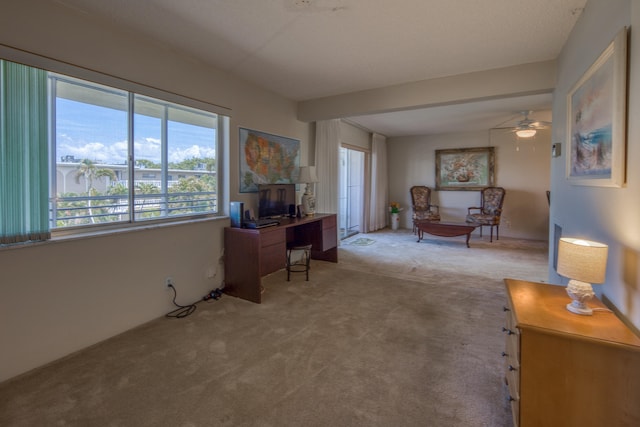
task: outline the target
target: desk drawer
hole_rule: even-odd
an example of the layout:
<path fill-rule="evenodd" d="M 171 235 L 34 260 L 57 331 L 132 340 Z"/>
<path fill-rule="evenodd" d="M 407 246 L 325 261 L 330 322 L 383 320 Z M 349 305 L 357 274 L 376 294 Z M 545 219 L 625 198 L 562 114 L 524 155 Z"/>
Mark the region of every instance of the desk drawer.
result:
<path fill-rule="evenodd" d="M 337 247 L 337 230 L 336 226 L 331 228 L 327 228 L 323 229 L 322 234 L 322 250 L 325 251 Z"/>
<path fill-rule="evenodd" d="M 337 215 L 333 215 L 322 219 L 322 228 L 324 229 L 335 228 L 337 227 L 336 216 Z"/>
<path fill-rule="evenodd" d="M 275 227 L 271 230 L 267 230 L 261 231 L 260 236 L 260 244 L 261 248 L 265 248 L 273 245 L 280 244 L 285 244 L 286 240 L 286 236 L 285 229 L 281 228 L 275 228 Z"/>
<path fill-rule="evenodd" d="M 261 248 L 260 254 L 261 258 L 260 263 L 260 277 L 277 271 L 286 267 L 286 245 L 284 241 L 270 246 Z"/>
<path fill-rule="evenodd" d="M 286 266 L 286 230 L 282 228 L 275 228 L 272 230 L 265 230 L 260 233 L 260 275 L 263 276 L 279 270 Z"/>

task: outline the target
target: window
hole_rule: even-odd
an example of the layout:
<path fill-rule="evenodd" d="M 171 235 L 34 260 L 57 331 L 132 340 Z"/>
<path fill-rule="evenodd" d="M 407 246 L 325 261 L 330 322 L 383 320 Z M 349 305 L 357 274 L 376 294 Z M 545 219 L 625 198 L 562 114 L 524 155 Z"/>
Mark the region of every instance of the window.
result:
<path fill-rule="evenodd" d="M 228 117 L 208 110 L 174 102 L 47 71 L 48 85 L 39 85 L 42 99 L 47 99 L 46 114 L 39 115 L 41 122 L 50 129 L 48 138 L 49 178 L 49 225 L 51 230 L 79 227 L 134 223 L 148 221 L 218 214 L 219 183 L 218 177 L 220 145 L 228 122 Z M 0 156 L 4 170 L 8 159 Z M 0 92 L 0 101 L 4 103 L 6 96 Z M 181 97 L 166 94 L 168 98 Z M 193 100 L 193 104 L 206 105 Z M 37 69 L 19 65 L 26 69 Z"/>
<path fill-rule="evenodd" d="M 216 210 L 217 169 L 215 144 L 217 127 L 216 118 L 214 114 L 142 96 L 136 95 L 134 99 L 134 159 L 146 165 L 147 170 L 142 175 L 134 174 L 136 219 L 140 220 L 166 216 L 173 216 L 198 213 L 204 213 Z M 174 181 L 169 173 L 181 173 L 184 177 Z"/>

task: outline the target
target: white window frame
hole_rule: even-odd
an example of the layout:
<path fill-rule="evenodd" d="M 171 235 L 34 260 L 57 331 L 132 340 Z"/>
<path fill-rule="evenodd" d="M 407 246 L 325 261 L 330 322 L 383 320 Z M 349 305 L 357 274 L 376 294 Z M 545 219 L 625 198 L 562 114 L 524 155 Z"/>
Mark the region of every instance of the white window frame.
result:
<path fill-rule="evenodd" d="M 155 223 L 175 223 L 206 218 L 216 218 L 225 217 L 226 213 L 224 207 L 228 198 L 228 155 L 231 109 L 148 86 L 54 60 L 6 46 L 0 44 L 0 58 L 45 70 L 51 72 L 83 80 L 145 96 L 213 113 L 218 115 L 218 126 L 216 134 L 217 186 L 217 212 L 213 213 L 168 217 L 162 217 L 153 220 L 135 221 L 133 211 L 128 222 L 107 223 L 96 225 L 52 229 L 52 237 L 88 232 L 87 228 L 100 232 L 131 227 L 136 228 L 143 228 Z M 49 156 L 55 160 L 55 152 Z M 55 168 L 50 172 L 55 176 Z"/>

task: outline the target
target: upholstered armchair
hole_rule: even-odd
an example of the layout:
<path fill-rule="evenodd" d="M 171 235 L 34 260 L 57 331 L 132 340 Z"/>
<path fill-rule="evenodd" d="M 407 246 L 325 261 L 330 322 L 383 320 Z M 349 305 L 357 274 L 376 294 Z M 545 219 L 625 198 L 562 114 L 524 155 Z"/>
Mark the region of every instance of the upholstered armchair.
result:
<path fill-rule="evenodd" d="M 418 220 L 440 221 L 439 206 L 431 204 L 431 188 L 424 186 L 414 186 L 410 188 L 412 204 L 413 231 L 416 232 L 416 226 L 415 222 Z"/>
<path fill-rule="evenodd" d="M 489 226 L 491 231 L 490 243 L 492 242 L 493 234 L 493 228 L 496 227 L 496 239 L 499 240 L 499 228 L 503 204 L 506 191 L 503 187 L 487 187 L 481 190 L 481 207 L 469 207 L 466 222 L 480 224 L 480 235 L 482 238 L 482 226 Z"/>

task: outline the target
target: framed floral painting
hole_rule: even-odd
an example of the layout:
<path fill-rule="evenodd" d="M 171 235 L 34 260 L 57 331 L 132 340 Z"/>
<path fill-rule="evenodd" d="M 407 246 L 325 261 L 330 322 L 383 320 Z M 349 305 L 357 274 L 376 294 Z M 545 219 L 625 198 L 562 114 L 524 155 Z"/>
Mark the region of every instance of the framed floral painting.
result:
<path fill-rule="evenodd" d="M 494 186 L 494 178 L 495 160 L 494 147 L 480 147 L 478 148 L 448 149 L 436 150 L 436 190 L 451 190 L 476 191 L 488 186 Z"/>

